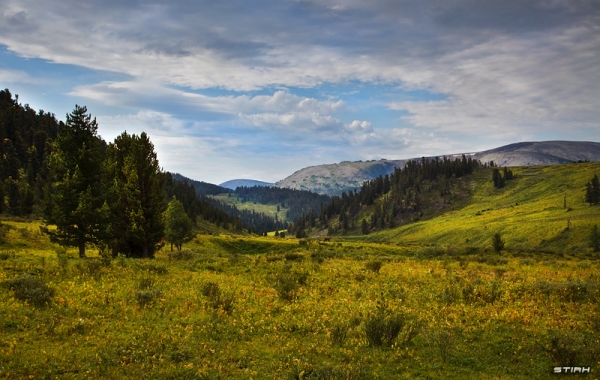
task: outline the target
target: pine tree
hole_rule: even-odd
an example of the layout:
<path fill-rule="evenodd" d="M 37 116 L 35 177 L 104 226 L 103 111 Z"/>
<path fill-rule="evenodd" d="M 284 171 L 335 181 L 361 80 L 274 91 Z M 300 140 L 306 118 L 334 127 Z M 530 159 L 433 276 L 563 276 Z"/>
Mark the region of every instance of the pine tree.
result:
<path fill-rule="evenodd" d="M 97 122 L 87 112 L 87 108 L 76 105 L 74 111 L 67 115 L 67 121 L 65 126 L 61 131 L 54 142 L 53 152 L 49 158 L 48 163 L 51 181 L 45 188 L 44 223 L 43 231 L 47 233 L 52 241 L 62 245 L 79 247 L 79 257 L 85 257 L 86 243 L 98 244 L 104 237 L 107 213 L 102 185 L 103 142 L 97 135 Z M 47 225 L 56 225 L 56 230 L 48 230 Z"/>
<path fill-rule="evenodd" d="M 165 214 L 165 240 L 171 244 L 171 252 L 174 244 L 180 252 L 183 243 L 189 241 L 193 237 L 192 234 L 193 223 L 185 212 L 183 205 L 174 195 L 167 207 Z"/>
<path fill-rule="evenodd" d="M 363 235 L 367 235 L 369 232 L 369 226 L 365 218 L 364 220 L 363 218 L 362 223 L 362 228 L 361 226 L 362 233 Z"/>
<path fill-rule="evenodd" d="M 600 182 L 597 175 L 594 175 L 591 181 L 586 184 L 586 190 L 585 201 L 591 205 L 600 203 Z"/>
<path fill-rule="evenodd" d="M 152 257 L 157 249 L 161 247 L 165 232 L 163 214 L 166 207 L 165 202 L 164 175 L 161 171 L 154 147 L 144 131 L 140 136 L 123 133 L 108 147 L 108 179 L 112 184 L 109 193 L 109 206 L 111 215 L 110 244 L 114 256 L 118 253 L 123 253 L 131 257 Z"/>
<path fill-rule="evenodd" d="M 590 236 L 590 246 L 593 250 L 595 252 L 600 252 L 600 236 L 597 225 L 594 225 L 591 231 Z"/>
<path fill-rule="evenodd" d="M 498 233 L 496 233 L 493 238 L 492 240 L 492 244 L 493 248 L 496 253 L 501 254 L 501 251 L 504 249 L 505 243 L 500 234 Z"/>

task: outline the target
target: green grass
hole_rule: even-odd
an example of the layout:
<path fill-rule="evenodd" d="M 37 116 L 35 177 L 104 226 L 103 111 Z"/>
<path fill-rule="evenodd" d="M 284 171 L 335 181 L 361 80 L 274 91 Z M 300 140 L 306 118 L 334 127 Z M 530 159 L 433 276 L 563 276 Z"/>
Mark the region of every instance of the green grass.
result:
<path fill-rule="evenodd" d="M 408 243 L 491 247 L 491 239 L 496 232 L 500 233 L 506 242 L 506 248 L 510 250 L 538 250 L 552 252 L 587 252 L 587 238 L 592 226 L 600 223 L 600 206 L 591 206 L 583 201 L 585 185 L 600 169 L 600 163 L 585 163 L 540 167 L 512 168 L 516 178 L 501 189 L 494 188 L 490 179 L 492 175 L 484 171 L 475 175 L 475 185 L 472 197 L 454 209 L 431 219 L 368 235 L 364 239 L 372 241 L 388 241 Z M 566 194 L 567 208 L 563 207 Z"/>
<path fill-rule="evenodd" d="M 213 198 L 222 202 L 230 204 L 241 210 L 248 210 L 257 212 L 265 214 L 275 219 L 276 214 L 279 220 L 287 222 L 293 222 L 292 220 L 288 220 L 286 215 L 288 210 L 285 208 L 280 208 L 279 213 L 277 210 L 277 205 L 263 204 L 251 202 L 244 202 L 233 194 L 229 195 L 230 194 L 218 194 L 220 195 L 213 196 Z"/>
<path fill-rule="evenodd" d="M 104 262 L 90 246 L 87 259 L 79 259 L 75 248 L 63 249 L 52 244 L 39 231 L 39 221 L 1 220 L 6 225 L 0 246 L 0 378 L 121 379 L 367 379 L 426 378 L 471 379 L 548 379 L 553 365 L 591 365 L 594 379 L 600 367 L 600 254 L 590 252 L 586 240 L 591 224 L 600 224 L 600 209 L 583 203 L 583 187 L 600 168 L 598 163 L 535 168 L 514 168 L 517 178 L 502 189 L 492 188 L 488 173 L 477 173 L 471 197 L 455 204 L 455 209 L 416 223 L 365 236 L 334 237 L 331 242 L 308 239 L 238 236 L 209 225 L 179 252 L 160 251 L 152 261 L 118 258 Z M 492 251 L 490 240 L 497 231 L 506 239 L 506 249 L 500 256 Z M 564 193 L 571 211 L 563 208 Z"/>
<path fill-rule="evenodd" d="M 70 249 L 62 262 L 51 244 L 40 238 L 38 249 L 28 246 L 12 250 L 0 263 L 0 288 L 0 378 L 138 378 L 275 379 L 316 378 L 374 379 L 378 378 L 545 379 L 553 365 L 560 365 L 570 354 L 597 370 L 600 286 L 596 273 L 600 264 L 597 258 L 563 258 L 546 254 L 525 259 L 509 255 L 501 263 L 490 259 L 497 256 L 444 255 L 436 260 L 424 260 L 417 255 L 428 247 L 356 242 L 311 242 L 301 246 L 296 239 L 284 239 L 199 235 L 185 247 L 186 255 L 170 255 L 169 251 L 159 252 L 154 260 L 115 259 L 106 267 L 90 248 L 90 258 L 80 259 Z M 17 297 L 16 289 L 23 276 L 40 280 L 24 283 L 33 288 L 49 287 L 51 301 L 37 306 Z M 378 262 L 377 271 L 368 268 Z M 9 238 L 21 241 L 17 234 Z"/>

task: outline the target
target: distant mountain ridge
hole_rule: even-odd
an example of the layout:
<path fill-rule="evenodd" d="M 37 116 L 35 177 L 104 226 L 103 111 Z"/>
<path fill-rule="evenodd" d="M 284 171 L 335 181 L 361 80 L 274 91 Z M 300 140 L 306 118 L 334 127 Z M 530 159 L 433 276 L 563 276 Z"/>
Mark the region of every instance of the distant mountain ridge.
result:
<path fill-rule="evenodd" d="M 222 183 L 218 186 L 229 189 L 234 190 L 238 187 L 245 187 L 262 186 L 260 187 L 267 186 L 272 186 L 274 183 L 270 183 L 256 180 L 246 179 L 233 179 L 235 180 L 230 180 Z"/>
<path fill-rule="evenodd" d="M 345 162 L 307 167 L 298 171 L 275 184 L 276 186 L 316 192 L 321 194 L 334 195 L 360 187 L 364 181 L 370 180 L 382 175 L 391 174 L 396 167 L 402 167 L 411 159 L 395 160 L 382 159 L 378 161 L 356 162 Z M 544 141 L 542 142 L 523 142 L 511 144 L 486 151 L 445 155 L 450 158 L 465 154 L 485 163 L 491 161 L 500 166 L 523 166 L 550 165 L 581 161 L 600 161 L 600 142 L 552 141 Z"/>

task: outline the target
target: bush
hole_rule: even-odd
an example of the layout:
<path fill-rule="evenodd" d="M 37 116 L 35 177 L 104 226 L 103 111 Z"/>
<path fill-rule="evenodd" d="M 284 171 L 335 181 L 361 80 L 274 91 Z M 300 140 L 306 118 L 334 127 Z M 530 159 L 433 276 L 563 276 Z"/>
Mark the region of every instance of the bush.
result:
<path fill-rule="evenodd" d="M 583 363 L 595 363 L 599 359 L 600 351 L 598 347 L 593 340 L 593 338 L 589 338 L 580 333 L 573 331 L 567 333 L 559 331 L 553 331 L 548 334 L 548 344 L 543 348 L 551 357 L 557 365 L 568 366 L 577 366 Z"/>
<path fill-rule="evenodd" d="M 331 339 L 333 343 L 338 345 L 342 345 L 346 339 L 349 328 L 348 324 L 343 323 L 335 326 L 333 328 L 330 334 Z"/>
<path fill-rule="evenodd" d="M 183 250 L 172 251 L 168 252 L 167 257 L 171 260 L 180 260 L 178 261 L 190 260 L 194 258 L 195 254 L 193 251 L 187 249 L 183 249 Z"/>
<path fill-rule="evenodd" d="M 373 260 L 371 261 L 370 261 L 365 264 L 365 268 L 375 273 L 379 273 L 380 270 L 383 264 L 380 260 Z"/>
<path fill-rule="evenodd" d="M 367 341 L 370 346 L 391 346 L 399 335 L 406 323 L 405 318 L 401 313 L 388 315 L 384 312 L 378 311 L 378 312 L 367 317 L 364 328 Z"/>
<path fill-rule="evenodd" d="M 136 300 L 137 301 L 139 306 L 144 307 L 149 305 L 155 302 L 155 300 L 163 295 L 162 291 L 158 289 L 153 289 L 149 290 L 146 290 L 138 291 L 135 296 Z"/>
<path fill-rule="evenodd" d="M 14 298 L 27 302 L 33 306 L 40 307 L 49 306 L 55 294 L 55 289 L 45 284 L 41 279 L 28 275 L 23 275 L 3 282 L 2 286 L 14 292 Z"/>
<path fill-rule="evenodd" d="M 281 299 L 289 302 L 296 299 L 298 290 L 300 286 L 306 285 L 308 278 L 308 274 L 303 272 L 291 271 L 291 264 L 286 264 L 280 273 L 270 278 L 270 281 Z"/>
<path fill-rule="evenodd" d="M 304 258 L 304 256 L 300 254 L 294 252 L 290 252 L 285 254 L 285 260 L 290 261 L 302 261 Z"/>
<path fill-rule="evenodd" d="M 218 310 L 222 310 L 226 314 L 230 315 L 234 308 L 235 296 L 232 292 L 231 294 L 222 293 L 218 284 L 213 282 L 208 282 L 203 285 L 201 289 L 201 293 L 209 299 L 209 304 L 213 309 Z"/>

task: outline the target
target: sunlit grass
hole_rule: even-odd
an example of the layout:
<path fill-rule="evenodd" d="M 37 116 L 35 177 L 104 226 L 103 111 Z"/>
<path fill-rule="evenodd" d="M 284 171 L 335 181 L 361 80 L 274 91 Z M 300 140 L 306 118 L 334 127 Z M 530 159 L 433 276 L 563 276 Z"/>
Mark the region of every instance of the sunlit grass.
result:
<path fill-rule="evenodd" d="M 434 260 L 419 259 L 425 247 L 367 243 L 310 243 L 302 246 L 295 240 L 200 235 L 187 245 L 188 255 L 170 256 L 168 251 L 158 253 L 155 260 L 115 259 L 105 268 L 91 250 L 89 259 L 69 258 L 61 264 L 51 243 L 41 243 L 42 248 L 4 249 L 11 252 L 0 264 L 0 282 L 26 274 L 40 278 L 56 291 L 51 303 L 45 307 L 35 307 L 15 298 L 12 290 L 0 288 L 0 376 L 11 378 L 43 377 L 54 378 L 284 378 L 397 378 L 401 377 L 498 378 L 546 378 L 551 365 L 558 364 L 547 351 L 551 332 L 574 334 L 572 345 L 583 360 L 598 360 L 599 261 L 592 257 L 559 256 L 545 253 L 510 255 L 501 262 L 485 259 L 496 255 L 473 255 L 445 250 Z M 402 315 L 404 328 L 390 346 L 371 346 L 364 326 L 383 309 L 384 316 Z M 283 298 L 278 290 L 277 276 L 294 280 L 294 293 Z M 232 304 L 218 303 L 206 288 L 211 282 Z M 578 347 L 576 339 L 585 339 L 591 352 Z M 154 292 L 143 302 L 138 301 L 140 292 Z M 373 262 L 378 262 L 378 271 L 369 269 Z M 572 284 L 585 288 L 584 292 L 571 288 Z"/>

